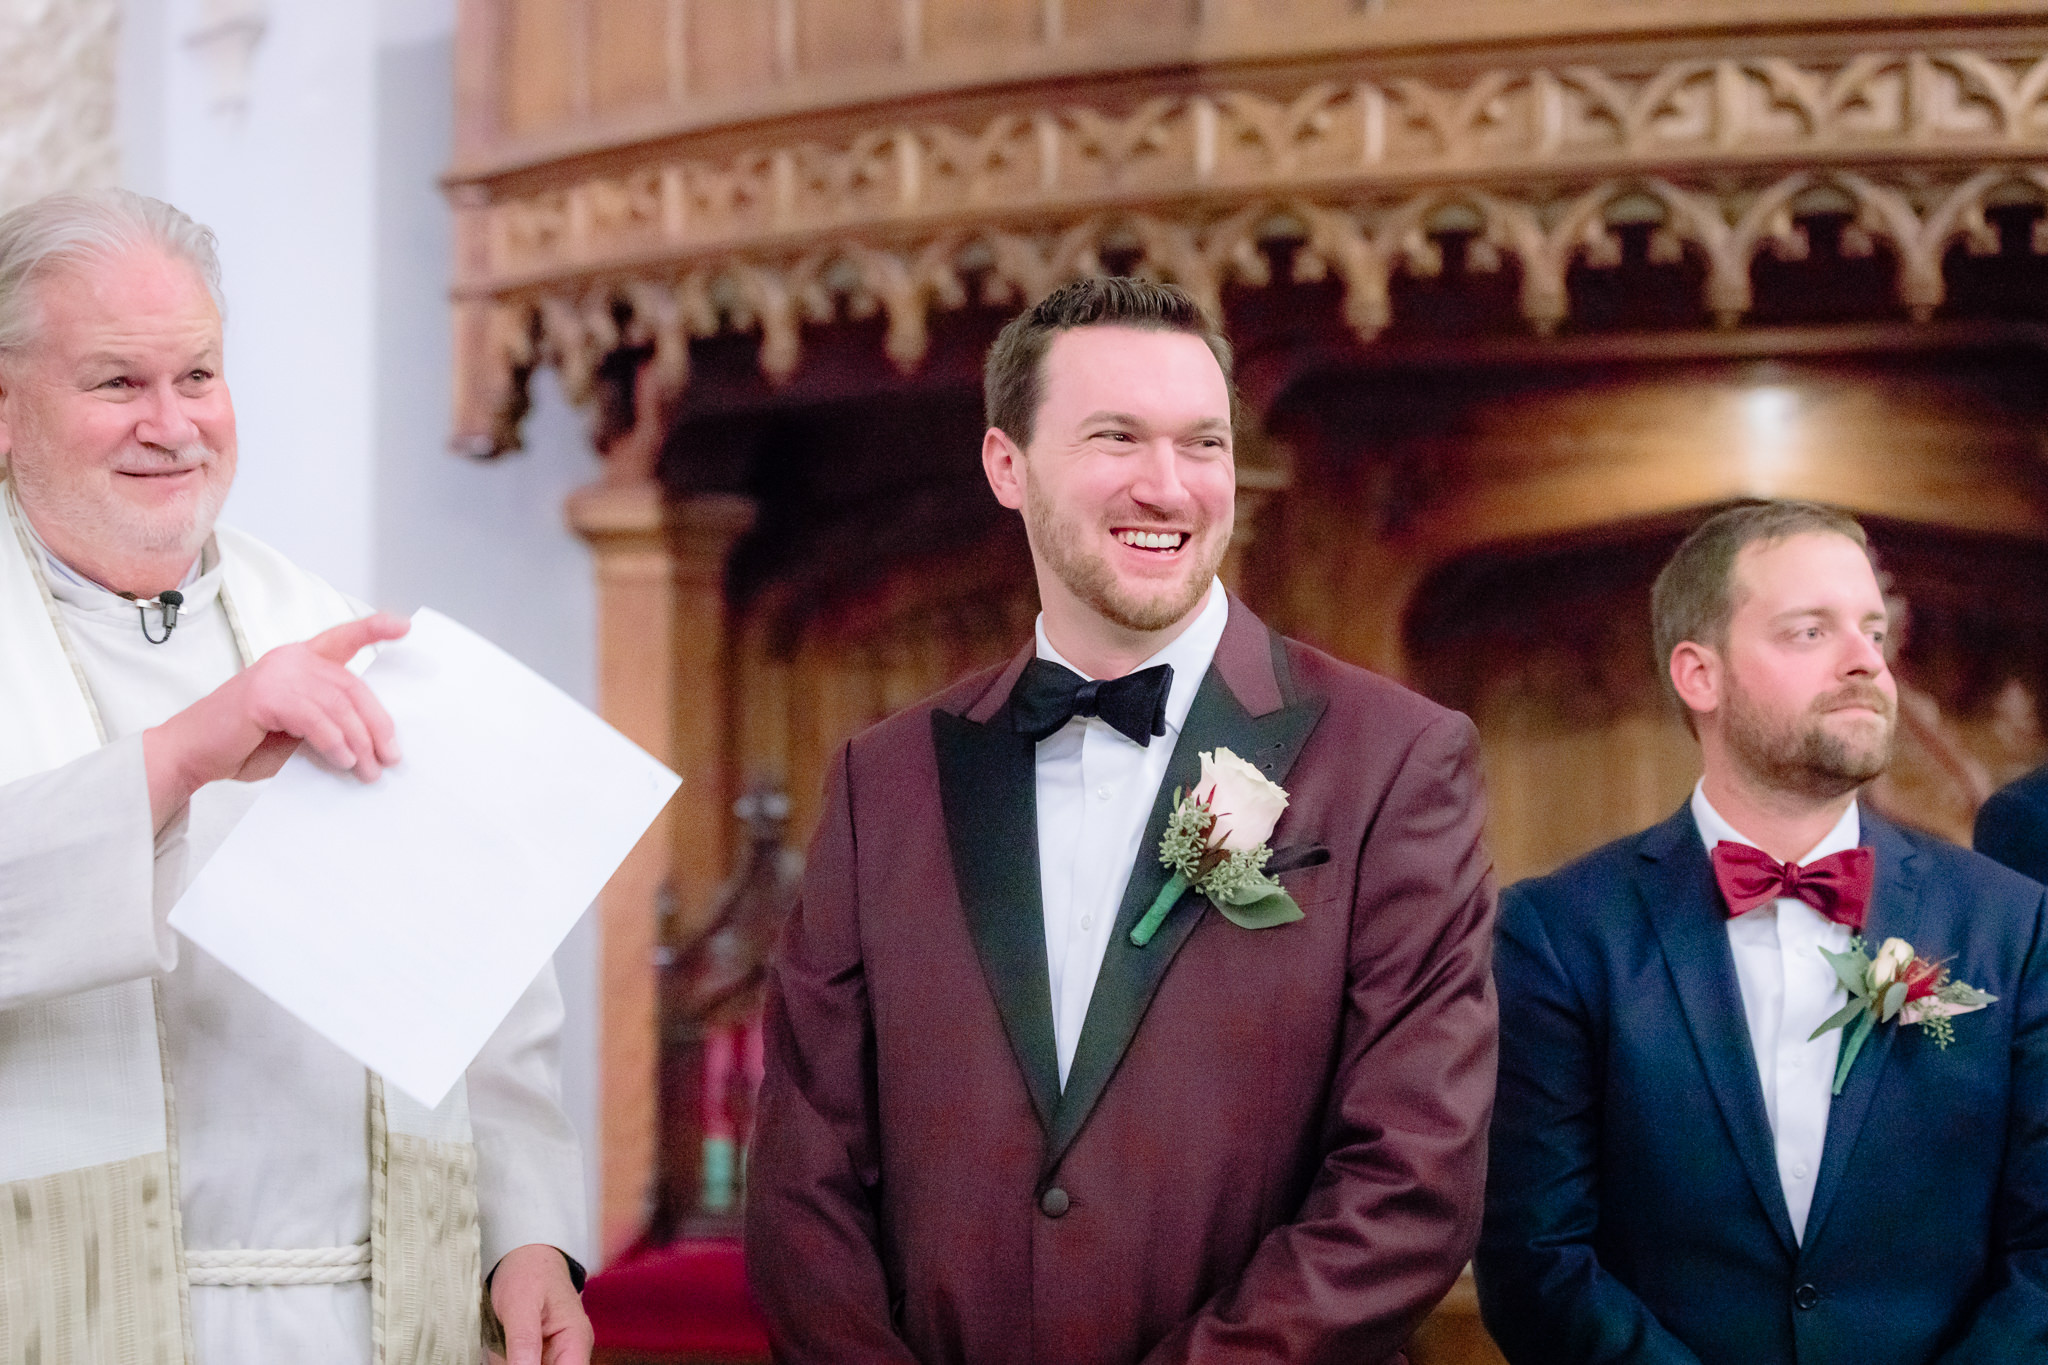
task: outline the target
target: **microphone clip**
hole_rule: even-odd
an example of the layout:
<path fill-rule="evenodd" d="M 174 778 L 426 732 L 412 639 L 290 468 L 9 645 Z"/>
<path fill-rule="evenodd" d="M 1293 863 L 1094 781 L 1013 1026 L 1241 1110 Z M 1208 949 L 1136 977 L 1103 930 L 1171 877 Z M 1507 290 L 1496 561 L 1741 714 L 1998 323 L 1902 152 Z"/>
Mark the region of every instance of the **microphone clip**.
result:
<path fill-rule="evenodd" d="M 179 610 L 185 601 L 182 592 L 173 589 L 162 592 L 153 602 L 136 601 L 144 639 L 152 644 L 162 644 L 168 641 L 177 624 Z M 162 635 L 151 635 L 147 612 L 150 605 L 158 606 L 162 619 Z"/>

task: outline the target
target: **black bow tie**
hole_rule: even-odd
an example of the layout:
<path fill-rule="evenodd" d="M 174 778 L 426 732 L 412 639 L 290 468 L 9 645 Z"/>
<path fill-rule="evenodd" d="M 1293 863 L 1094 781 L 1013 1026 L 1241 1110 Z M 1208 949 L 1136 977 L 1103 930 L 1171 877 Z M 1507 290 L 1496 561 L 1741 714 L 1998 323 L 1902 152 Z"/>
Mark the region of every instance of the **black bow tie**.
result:
<path fill-rule="evenodd" d="M 1067 668 L 1044 659 L 1033 659 L 1024 669 L 1009 697 L 1014 730 L 1037 742 L 1054 733 L 1075 716 L 1098 717 L 1141 746 L 1149 746 L 1149 738 L 1166 734 L 1166 704 L 1172 678 L 1172 665 L 1161 664 L 1112 680 L 1086 680 Z"/>

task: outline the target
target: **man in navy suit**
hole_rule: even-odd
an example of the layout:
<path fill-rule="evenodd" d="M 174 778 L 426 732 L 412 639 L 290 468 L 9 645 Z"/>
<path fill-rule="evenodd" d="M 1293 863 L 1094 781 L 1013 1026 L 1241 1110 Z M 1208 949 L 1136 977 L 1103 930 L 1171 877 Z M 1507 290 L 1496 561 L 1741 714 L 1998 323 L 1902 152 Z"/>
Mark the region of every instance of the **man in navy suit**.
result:
<path fill-rule="evenodd" d="M 2048 1361 L 2048 968 L 2043 889 L 1982 857 L 1888 823 L 1858 805 L 1857 793 L 1891 758 L 1897 692 L 1883 653 L 1887 613 L 1861 527 L 1830 508 L 1782 502 L 1740 506 L 1704 522 L 1660 575 L 1652 599 L 1657 648 L 1702 751 L 1704 773 L 1689 803 L 1669 820 L 1503 895 L 1496 958 L 1503 1045 L 1477 1285 L 1486 1324 L 1511 1362 L 1656 1362 L 1667 1365 Z M 1871 947 L 1894 935 L 1998 1000 L 1952 1021 L 1953 1045 L 1899 1021 L 1878 1024 L 1832 1094 L 1843 1029 L 1813 1035 L 1848 999 L 1821 949 L 1840 953 L 1858 931 Z"/>
<path fill-rule="evenodd" d="M 1977 851 L 2037 881 L 2048 881 L 2048 765 L 2032 771 L 1994 794 L 1980 810 L 1975 823 L 1973 842 Z"/>

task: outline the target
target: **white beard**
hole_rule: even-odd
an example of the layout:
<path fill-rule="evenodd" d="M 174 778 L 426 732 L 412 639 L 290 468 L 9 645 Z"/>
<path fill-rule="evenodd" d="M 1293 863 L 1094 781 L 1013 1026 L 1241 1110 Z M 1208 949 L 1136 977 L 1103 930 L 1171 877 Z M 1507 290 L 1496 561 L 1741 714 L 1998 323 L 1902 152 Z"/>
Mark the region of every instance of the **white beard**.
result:
<path fill-rule="evenodd" d="M 198 496 L 186 506 L 153 513 L 112 498 L 95 498 L 77 483 L 60 479 L 45 480 L 36 461 L 8 460 L 7 467 L 25 507 L 33 507 L 47 523 L 64 526 L 71 537 L 92 545 L 116 549 L 121 555 L 186 553 L 196 558 L 207 542 L 230 489 L 230 482 L 213 476 L 220 457 L 202 448 L 177 451 L 176 459 L 183 460 L 194 454 L 203 454 L 209 473 Z"/>

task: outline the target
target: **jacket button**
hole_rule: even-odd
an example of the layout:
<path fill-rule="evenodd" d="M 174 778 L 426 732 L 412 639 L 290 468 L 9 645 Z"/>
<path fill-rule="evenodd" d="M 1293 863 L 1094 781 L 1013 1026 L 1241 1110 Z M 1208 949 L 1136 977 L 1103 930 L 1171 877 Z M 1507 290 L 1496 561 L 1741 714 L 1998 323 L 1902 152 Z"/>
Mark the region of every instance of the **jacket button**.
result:
<path fill-rule="evenodd" d="M 1793 1299 L 1796 1307 L 1801 1310 L 1810 1310 L 1817 1306 L 1821 1298 L 1820 1293 L 1813 1284 L 1800 1284 L 1794 1291 Z"/>
<path fill-rule="evenodd" d="M 1044 1192 L 1039 1202 L 1041 1210 L 1048 1217 L 1059 1218 L 1068 1212 L 1071 1202 L 1067 1193 L 1059 1187 L 1051 1187 Z"/>

